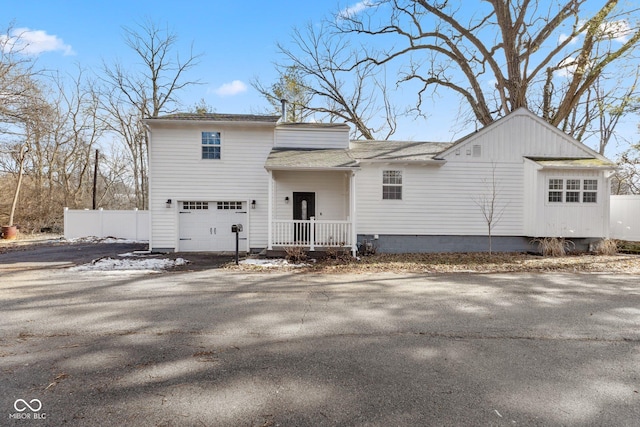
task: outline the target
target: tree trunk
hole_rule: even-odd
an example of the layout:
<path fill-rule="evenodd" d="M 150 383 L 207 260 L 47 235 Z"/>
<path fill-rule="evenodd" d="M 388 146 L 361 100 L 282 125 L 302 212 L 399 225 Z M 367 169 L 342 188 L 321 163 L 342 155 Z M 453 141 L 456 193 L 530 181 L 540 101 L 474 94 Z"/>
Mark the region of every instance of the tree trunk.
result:
<path fill-rule="evenodd" d="M 21 147 L 19 159 L 19 171 L 17 184 L 13 200 L 9 218 L 9 226 L 13 226 L 14 215 L 18 200 L 20 188 L 22 183 L 24 160 L 25 160 L 26 152 L 29 150 L 26 144 Z"/>

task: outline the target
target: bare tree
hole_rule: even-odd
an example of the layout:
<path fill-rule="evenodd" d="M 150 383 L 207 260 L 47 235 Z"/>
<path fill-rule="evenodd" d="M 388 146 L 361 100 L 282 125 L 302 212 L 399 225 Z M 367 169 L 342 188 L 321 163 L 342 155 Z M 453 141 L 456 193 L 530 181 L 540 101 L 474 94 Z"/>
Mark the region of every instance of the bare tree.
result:
<path fill-rule="evenodd" d="M 501 204 L 499 200 L 500 190 L 496 175 L 496 164 L 492 163 L 491 175 L 489 179 L 483 179 L 483 182 L 486 188 L 486 192 L 473 200 L 479 208 L 481 213 L 487 226 L 488 246 L 489 255 L 492 255 L 492 233 L 495 226 L 501 219 L 506 208 L 506 204 Z"/>
<path fill-rule="evenodd" d="M 178 104 L 177 96 L 180 91 L 199 82 L 186 78 L 186 73 L 197 64 L 200 55 L 194 54 L 192 48 L 184 58 L 177 51 L 177 35 L 167 27 L 163 28 L 148 19 L 135 28 L 124 27 L 124 42 L 141 62 L 141 68 L 129 71 L 122 63 L 104 64 L 104 80 L 105 84 L 103 106 L 108 116 L 109 130 L 119 135 L 131 154 L 131 159 L 135 164 L 134 169 L 136 200 L 137 208 L 147 208 L 147 161 L 148 139 L 142 120 L 149 117 L 156 117 L 161 114 L 174 112 Z"/>
<path fill-rule="evenodd" d="M 523 0 L 489 0 L 473 5 L 475 13 L 470 13 L 463 1 L 378 0 L 365 3 L 368 7 L 360 13 L 339 13 L 336 17 L 336 27 L 343 34 L 389 40 L 389 47 L 378 51 L 363 49 L 354 66 L 365 64 L 383 65 L 400 62 L 403 66 L 399 82 L 415 82 L 419 84 L 416 108 L 422 112 L 424 96 L 442 89 L 458 94 L 470 109 L 474 119 L 482 125 L 487 125 L 521 106 L 537 113 L 553 125 L 560 126 L 572 113 L 605 70 L 613 64 L 637 67 L 637 58 L 633 57 L 640 42 L 640 31 L 634 19 L 639 9 L 615 0 L 605 1 L 597 11 L 585 19 L 586 0 L 567 0 L 550 5 L 546 11 L 539 1 Z M 566 75 L 565 81 L 558 81 L 560 75 Z"/>
<path fill-rule="evenodd" d="M 21 55 L 21 46 L 18 42 L 19 36 L 9 36 L 12 32 L 12 25 L 6 29 L 6 35 L 0 36 L 0 135 L 15 133 L 10 126 L 23 119 L 23 114 L 28 111 L 26 105 L 39 100 L 40 92 L 36 90 L 35 78 L 38 73 L 35 69 L 33 60 L 27 56 Z"/>
<path fill-rule="evenodd" d="M 611 192 L 616 195 L 635 194 L 640 194 L 640 144 L 637 144 L 622 154 L 617 161 L 619 167 L 612 178 L 612 185 Z"/>
<path fill-rule="evenodd" d="M 303 95 L 304 111 L 335 121 L 343 121 L 353 124 L 355 128 L 354 139 L 386 139 L 395 132 L 397 113 L 390 101 L 383 69 L 371 63 L 362 63 L 352 67 L 352 59 L 357 55 L 343 35 L 331 33 L 328 26 L 324 25 L 317 27 L 309 23 L 303 30 L 293 29 L 291 48 L 278 43 L 279 52 L 285 57 L 285 63 L 277 65 L 281 78 L 286 80 L 291 70 L 295 70 L 295 81 Z"/>

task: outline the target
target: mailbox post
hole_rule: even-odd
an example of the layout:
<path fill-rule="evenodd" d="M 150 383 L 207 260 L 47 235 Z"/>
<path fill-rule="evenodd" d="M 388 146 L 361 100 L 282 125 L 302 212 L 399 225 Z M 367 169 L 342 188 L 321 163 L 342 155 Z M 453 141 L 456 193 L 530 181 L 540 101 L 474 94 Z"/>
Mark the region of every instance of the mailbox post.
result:
<path fill-rule="evenodd" d="M 243 229 L 243 228 L 242 224 L 236 224 L 231 226 L 231 231 L 236 234 L 235 235 L 236 245 L 235 258 L 235 262 L 237 266 L 239 263 L 239 234 Z"/>

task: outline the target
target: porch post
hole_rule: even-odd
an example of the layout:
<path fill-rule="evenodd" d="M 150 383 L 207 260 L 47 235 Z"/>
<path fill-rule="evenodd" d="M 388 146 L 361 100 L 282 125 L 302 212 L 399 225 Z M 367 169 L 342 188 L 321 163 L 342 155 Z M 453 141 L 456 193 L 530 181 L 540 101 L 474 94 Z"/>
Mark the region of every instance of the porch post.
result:
<path fill-rule="evenodd" d="M 315 251 L 315 218 L 316 217 L 312 216 L 310 217 L 310 221 L 309 228 L 310 226 L 309 233 L 309 237 L 310 251 Z"/>
<path fill-rule="evenodd" d="M 352 170 L 350 177 L 350 210 L 351 232 L 352 250 L 352 254 L 355 258 L 357 250 L 357 244 L 356 211 L 356 186 L 355 184 L 356 172 Z"/>
<path fill-rule="evenodd" d="M 273 207 L 273 170 L 268 171 L 269 176 L 268 181 L 268 236 L 267 249 L 272 251 L 273 247 L 272 239 Z"/>

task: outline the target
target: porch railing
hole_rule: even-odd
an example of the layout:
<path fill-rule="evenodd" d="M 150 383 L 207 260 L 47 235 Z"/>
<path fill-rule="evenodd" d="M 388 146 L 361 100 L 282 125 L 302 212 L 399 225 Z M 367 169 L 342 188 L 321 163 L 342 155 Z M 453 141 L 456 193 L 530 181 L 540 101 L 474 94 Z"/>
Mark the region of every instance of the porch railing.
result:
<path fill-rule="evenodd" d="M 353 247 L 352 226 L 351 221 L 316 220 L 313 216 L 310 220 L 274 220 L 272 224 L 272 246 L 308 246 L 312 251 L 317 247 Z"/>

